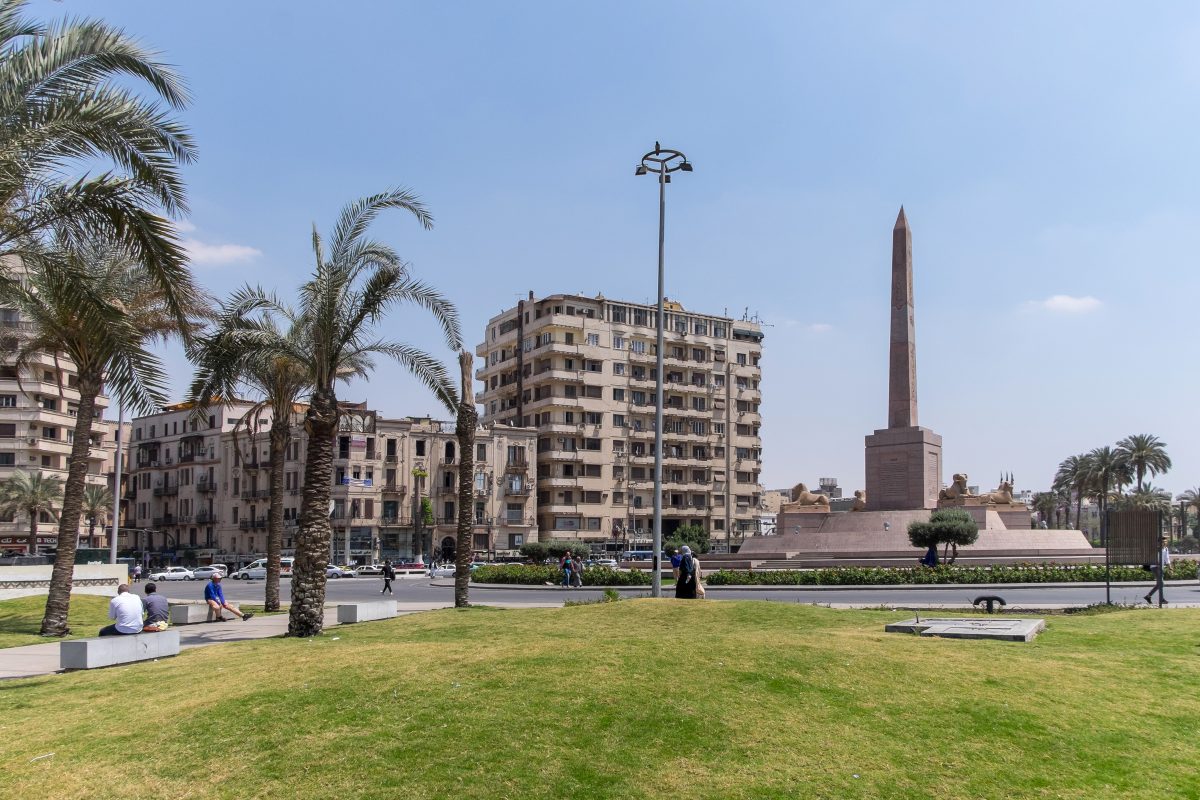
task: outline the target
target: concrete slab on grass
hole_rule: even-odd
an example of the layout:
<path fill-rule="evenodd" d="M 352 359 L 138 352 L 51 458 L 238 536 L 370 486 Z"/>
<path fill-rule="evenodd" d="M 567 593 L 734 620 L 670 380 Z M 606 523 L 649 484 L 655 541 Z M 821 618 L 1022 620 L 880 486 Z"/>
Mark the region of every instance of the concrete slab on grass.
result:
<path fill-rule="evenodd" d="M 1019 619 L 944 618 L 933 617 L 922 619 L 912 619 L 885 625 L 885 632 L 906 633 L 914 633 L 923 636 L 934 636 L 946 638 L 987 639 L 1028 642 L 1033 640 L 1045 627 L 1045 619 Z"/>
<path fill-rule="evenodd" d="M 398 610 L 398 603 L 392 599 L 385 601 L 374 601 L 345 604 L 338 604 L 337 609 L 337 621 L 341 624 L 346 624 L 387 619 L 397 616 Z"/>
<path fill-rule="evenodd" d="M 178 655 L 180 651 L 180 637 L 178 631 L 168 630 L 163 632 L 112 636 L 64 641 L 60 643 L 60 668 L 65 669 L 91 669 Z"/>

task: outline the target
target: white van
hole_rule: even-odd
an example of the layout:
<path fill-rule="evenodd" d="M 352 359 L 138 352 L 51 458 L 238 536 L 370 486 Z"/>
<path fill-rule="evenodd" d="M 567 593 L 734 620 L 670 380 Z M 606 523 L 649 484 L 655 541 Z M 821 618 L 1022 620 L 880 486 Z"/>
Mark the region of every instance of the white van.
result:
<path fill-rule="evenodd" d="M 266 579 L 266 567 L 267 559 L 263 558 L 255 561 L 239 570 L 232 575 L 233 578 L 243 580 Z M 282 557 L 280 573 L 281 577 L 290 577 L 292 573 L 293 557 Z"/>

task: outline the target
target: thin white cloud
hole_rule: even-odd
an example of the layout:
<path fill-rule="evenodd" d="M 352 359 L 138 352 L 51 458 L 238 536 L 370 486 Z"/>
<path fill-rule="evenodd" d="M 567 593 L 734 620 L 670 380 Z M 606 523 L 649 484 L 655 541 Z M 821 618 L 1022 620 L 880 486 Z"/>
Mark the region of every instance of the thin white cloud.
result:
<path fill-rule="evenodd" d="M 191 261 L 196 264 L 202 265 L 217 266 L 247 263 L 261 256 L 262 252 L 256 248 L 248 246 L 235 244 L 208 244 L 195 239 L 187 238 L 183 243 Z"/>
<path fill-rule="evenodd" d="M 1053 295 L 1043 300 L 1030 301 L 1025 304 L 1025 309 L 1061 314 L 1085 314 L 1099 310 L 1103 305 L 1102 301 L 1092 296 Z"/>
<path fill-rule="evenodd" d="M 823 334 L 831 331 L 834 327 L 830 324 L 817 322 L 819 323 L 813 323 L 807 326 L 807 330 L 812 333 L 819 334 Z"/>
<path fill-rule="evenodd" d="M 192 223 L 186 220 L 178 220 L 173 222 L 176 230 L 182 233 L 191 233 L 196 231 L 196 226 Z"/>

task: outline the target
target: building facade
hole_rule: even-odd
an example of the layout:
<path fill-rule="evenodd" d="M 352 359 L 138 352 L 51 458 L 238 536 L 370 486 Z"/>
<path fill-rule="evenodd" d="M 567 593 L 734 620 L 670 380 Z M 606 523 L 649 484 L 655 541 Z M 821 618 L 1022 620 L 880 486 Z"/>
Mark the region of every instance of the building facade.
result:
<path fill-rule="evenodd" d="M 177 560 L 241 564 L 266 555 L 270 484 L 269 449 L 270 411 L 242 401 L 216 405 L 198 416 L 188 403 L 133 421 L 132 519 L 127 541 L 132 549 L 162 563 Z M 423 418 L 385 419 L 362 404 L 344 404 L 337 438 L 331 492 L 331 561 L 355 565 L 380 559 L 452 558 L 457 526 L 457 478 L 460 461 L 452 423 Z M 477 432 L 473 506 L 473 550 L 479 558 L 505 554 L 538 537 L 528 471 L 537 434 L 531 430 L 480 426 Z M 303 427 L 304 406 L 295 406 L 290 421 L 292 436 L 284 462 L 283 555 L 294 554 L 308 443 Z"/>
<path fill-rule="evenodd" d="M 598 550 L 643 546 L 651 540 L 653 515 L 657 308 L 649 305 L 563 294 L 538 299 L 530 297 L 489 320 L 476 354 L 484 362 L 475 375 L 484 385 L 479 395 L 485 423 L 529 427 L 537 431 L 536 473 L 538 524 L 542 538 L 583 540 Z M 735 547 L 756 529 L 760 502 L 761 439 L 760 426 L 762 331 L 755 322 L 686 311 L 680 304 L 665 303 L 663 473 L 663 536 L 684 524 L 700 525 L 710 532 L 715 550 Z"/>
<path fill-rule="evenodd" d="M 75 364 L 67 358 L 47 353 L 38 355 L 18 368 L 12 354 L 21 335 L 32 328 L 13 309 L 0 309 L 0 347 L 4 354 L 0 359 L 0 481 L 6 480 L 17 471 L 40 473 L 66 481 L 79 399 Z M 106 486 L 116 450 L 115 432 L 116 424 L 105 419 L 109 403 L 105 395 L 96 399 L 96 414 L 92 428 L 87 480 L 91 485 Z M 27 554 L 30 523 L 27 515 L 19 513 L 0 518 L 0 554 Z M 55 548 L 57 541 L 57 518 L 44 512 L 40 515 L 37 546 L 39 550 Z M 80 521 L 81 544 L 103 546 L 105 538 L 97 534 L 94 542 L 87 542 L 88 518 Z M 103 522 L 96 526 L 103 533 Z"/>

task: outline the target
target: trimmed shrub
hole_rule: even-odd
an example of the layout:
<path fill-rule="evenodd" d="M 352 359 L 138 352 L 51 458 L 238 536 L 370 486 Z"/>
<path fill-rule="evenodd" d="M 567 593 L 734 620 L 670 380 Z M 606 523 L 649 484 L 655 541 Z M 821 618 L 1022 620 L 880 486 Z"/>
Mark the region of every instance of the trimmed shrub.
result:
<path fill-rule="evenodd" d="M 974 543 L 978 536 L 978 526 L 973 517 L 965 510 L 953 508 L 935 510 L 932 514 L 928 522 L 911 522 L 908 529 L 909 538 L 914 547 L 924 549 L 945 544 L 953 544 L 957 546 L 966 546 Z"/>
<path fill-rule="evenodd" d="M 521 585 L 542 585 L 546 583 L 561 584 L 563 572 L 555 565 L 531 565 L 512 564 L 481 566 L 472 572 L 471 579 L 474 583 Z M 626 572 L 606 567 L 590 567 L 584 569 L 581 578 L 584 586 L 647 586 L 651 584 L 651 576 L 649 571 L 634 570 Z"/>
<path fill-rule="evenodd" d="M 975 567 L 942 565 L 936 568 L 841 567 L 807 570 L 722 570 L 706 575 L 706 582 L 712 586 L 766 585 L 897 585 L 1041 583 L 1103 582 L 1106 578 L 1104 565 L 1019 564 Z M 1111 577 L 1114 582 L 1149 581 L 1153 575 L 1137 566 L 1113 566 Z M 1197 578 L 1197 561 L 1179 561 L 1169 566 L 1164 577 L 1168 580 L 1184 580 Z"/>

